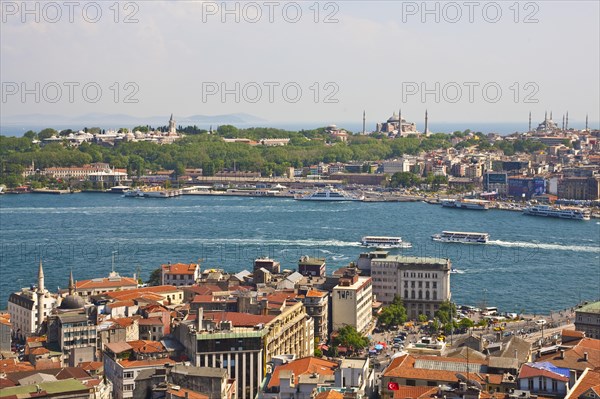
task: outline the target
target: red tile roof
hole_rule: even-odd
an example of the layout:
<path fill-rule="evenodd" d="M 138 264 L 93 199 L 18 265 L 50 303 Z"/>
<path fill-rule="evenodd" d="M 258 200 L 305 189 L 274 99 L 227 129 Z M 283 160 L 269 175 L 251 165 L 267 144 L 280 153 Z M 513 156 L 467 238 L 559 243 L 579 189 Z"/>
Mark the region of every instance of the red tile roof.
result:
<path fill-rule="evenodd" d="M 112 319 L 112 321 L 121 327 L 124 328 L 131 326 L 134 322 L 134 321 L 132 318 L 128 317 L 124 318 L 120 318 Z"/>
<path fill-rule="evenodd" d="M 103 363 L 98 361 L 91 361 L 89 362 L 83 362 L 79 363 L 77 367 L 87 371 L 95 371 L 103 368 Z"/>
<path fill-rule="evenodd" d="M 338 391 L 330 390 L 331 391 L 327 391 L 319 393 L 315 398 L 316 399 L 343 399 L 344 395 Z"/>
<path fill-rule="evenodd" d="M 162 326 L 163 324 L 161 318 L 157 317 L 152 317 L 150 318 L 144 319 L 140 319 L 137 323 L 141 326 Z"/>
<path fill-rule="evenodd" d="M 584 338 L 574 346 L 564 352 L 564 358 L 561 358 L 561 353 L 555 353 L 544 355 L 537 359 L 538 362 L 548 361 L 557 367 L 566 368 L 572 370 L 584 371 L 586 368 L 595 369 L 600 368 L 600 339 Z M 587 352 L 588 361 L 584 360 L 585 356 Z"/>
<path fill-rule="evenodd" d="M 467 359 L 461 358 L 451 358 L 447 357 L 441 358 L 437 356 L 415 356 L 408 354 L 395 358 L 386 369 L 383 375 L 385 377 L 396 377 L 408 379 L 412 379 L 426 381 L 442 381 L 451 383 L 457 381 L 455 370 L 433 369 L 415 368 L 415 362 L 417 359 L 430 360 L 437 362 L 452 363 L 467 363 Z M 481 383 L 485 383 L 488 376 L 490 384 L 499 385 L 502 381 L 502 374 L 494 374 L 490 373 L 480 376 L 474 373 L 472 375 L 474 379 Z M 485 361 L 470 359 L 469 364 L 486 364 Z"/>
<path fill-rule="evenodd" d="M 163 285 L 159 286 L 155 286 L 139 288 L 123 291 L 115 291 L 106 293 L 106 295 L 112 298 L 117 299 L 131 299 L 131 296 L 137 294 L 150 294 L 148 293 L 157 294 L 164 294 L 177 292 L 178 290 L 175 286 L 169 285 Z"/>
<path fill-rule="evenodd" d="M 110 303 L 109 302 L 106 306 L 111 308 L 112 309 L 119 307 L 131 307 L 135 306 L 135 304 L 133 300 L 120 300 L 122 301 L 117 301 Z"/>
<path fill-rule="evenodd" d="M 184 388 L 173 388 L 172 386 L 166 390 L 171 396 L 169 397 L 176 398 L 199 399 L 209 399 L 209 396 Z"/>
<path fill-rule="evenodd" d="M 200 265 L 191 263 L 189 264 L 177 263 L 175 264 L 165 264 L 161 265 L 162 271 L 163 273 L 168 274 L 189 275 L 193 275 Z"/>
<path fill-rule="evenodd" d="M 569 392 L 565 398 L 566 399 L 577 399 L 584 393 L 590 389 L 593 389 L 597 392 L 600 388 L 600 370 L 595 371 L 593 370 L 587 369 L 579 378 L 573 387 Z"/>
<path fill-rule="evenodd" d="M 565 382 L 569 382 L 569 378 L 560 374 L 554 372 L 547 369 L 542 368 L 534 367 L 528 364 L 524 364 L 521 368 L 518 377 L 519 379 L 544 376 L 551 379 Z"/>
<path fill-rule="evenodd" d="M 77 290 L 89 290 L 106 288 L 131 287 L 137 287 L 138 283 L 135 279 L 127 277 L 122 277 L 118 279 L 107 278 L 77 281 L 75 284 Z"/>
<path fill-rule="evenodd" d="M 167 351 L 164 346 L 161 342 L 157 341 L 141 340 L 136 341 L 131 341 L 127 342 L 132 348 L 134 352 L 145 353 L 163 353 Z"/>
<path fill-rule="evenodd" d="M 306 297 L 325 297 L 327 294 L 327 292 L 319 291 L 320 290 L 311 289 L 306 293 Z"/>
<path fill-rule="evenodd" d="M 29 362 L 20 362 L 16 359 L 0 359 L 0 372 L 6 373 L 35 370 L 34 366 Z"/>
<path fill-rule="evenodd" d="M 422 386 L 408 386 L 400 385 L 398 390 L 393 392 L 393 399 L 417 399 L 421 397 L 429 397 L 432 393 L 437 393 L 438 387 Z"/>
<path fill-rule="evenodd" d="M 279 376 L 281 371 L 286 370 L 291 370 L 294 374 L 296 384 L 299 376 L 305 374 L 317 373 L 320 375 L 334 375 L 334 369 L 338 367 L 338 363 L 314 357 L 305 357 L 276 367 L 268 384 L 269 389 L 280 385 L 280 381 Z"/>

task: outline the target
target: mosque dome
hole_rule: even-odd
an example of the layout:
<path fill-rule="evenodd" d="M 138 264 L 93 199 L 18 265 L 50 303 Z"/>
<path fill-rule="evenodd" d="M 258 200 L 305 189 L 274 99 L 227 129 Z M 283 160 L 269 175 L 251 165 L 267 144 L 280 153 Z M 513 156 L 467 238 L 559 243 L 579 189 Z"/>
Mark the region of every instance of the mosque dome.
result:
<path fill-rule="evenodd" d="M 67 295 L 62 301 L 59 308 L 62 309 L 67 310 L 80 309 L 84 307 L 85 303 L 84 299 L 81 296 L 77 295 Z"/>

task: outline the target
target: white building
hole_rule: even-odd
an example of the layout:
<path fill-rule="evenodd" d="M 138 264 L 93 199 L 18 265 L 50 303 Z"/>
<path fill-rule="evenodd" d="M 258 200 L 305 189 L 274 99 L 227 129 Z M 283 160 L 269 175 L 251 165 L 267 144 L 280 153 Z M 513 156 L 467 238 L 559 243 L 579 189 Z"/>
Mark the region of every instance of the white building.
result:
<path fill-rule="evenodd" d="M 38 273 L 38 283 L 37 288 L 23 288 L 20 292 L 11 294 L 8 301 L 8 310 L 13 328 L 13 334 L 22 339 L 36 332 L 57 304 L 57 295 L 52 295 L 44 286 L 44 276 L 42 262 L 40 261 Z"/>
<path fill-rule="evenodd" d="M 185 286 L 192 285 L 197 282 L 200 276 L 200 265 L 191 263 L 189 264 L 184 264 L 180 263 L 174 264 L 167 264 L 161 265 L 161 277 L 162 285 Z"/>
<path fill-rule="evenodd" d="M 450 277 L 451 263 L 449 259 L 441 258 L 399 256 L 388 256 L 384 258 L 375 258 L 371 260 L 371 274 L 373 281 L 373 293 L 377 300 L 387 304 L 392 303 L 395 295 L 399 295 L 402 299 L 409 318 L 416 319 L 420 313 L 431 317 L 439 307 L 442 302 L 451 298 L 450 287 Z"/>
<path fill-rule="evenodd" d="M 358 332 L 365 332 L 372 319 L 372 304 L 373 300 L 372 283 L 371 277 L 360 277 L 356 274 L 354 275 L 346 275 L 340 279 L 338 285 L 333 288 L 332 295 L 332 327 L 334 331 L 346 325 L 350 325 L 355 327 Z"/>

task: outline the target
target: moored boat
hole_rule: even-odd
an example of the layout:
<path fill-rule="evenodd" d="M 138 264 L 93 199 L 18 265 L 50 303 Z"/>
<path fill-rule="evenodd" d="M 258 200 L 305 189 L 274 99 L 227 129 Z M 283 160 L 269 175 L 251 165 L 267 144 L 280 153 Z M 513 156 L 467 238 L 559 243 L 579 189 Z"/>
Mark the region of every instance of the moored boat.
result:
<path fill-rule="evenodd" d="M 320 189 L 306 195 L 298 195 L 293 198 L 297 200 L 308 201 L 364 201 L 364 196 L 360 195 L 356 195 L 350 194 L 344 191 L 328 187 L 324 189 Z"/>
<path fill-rule="evenodd" d="M 460 209 L 479 210 L 489 210 L 489 201 L 484 200 L 470 199 L 442 199 L 441 202 L 442 207 L 456 208 Z"/>
<path fill-rule="evenodd" d="M 581 208 L 574 208 L 570 207 L 566 208 L 555 207 L 548 205 L 535 205 L 527 207 L 522 211 L 525 215 L 549 217 L 565 219 L 580 220 L 590 220 L 591 214 L 589 210 Z"/>

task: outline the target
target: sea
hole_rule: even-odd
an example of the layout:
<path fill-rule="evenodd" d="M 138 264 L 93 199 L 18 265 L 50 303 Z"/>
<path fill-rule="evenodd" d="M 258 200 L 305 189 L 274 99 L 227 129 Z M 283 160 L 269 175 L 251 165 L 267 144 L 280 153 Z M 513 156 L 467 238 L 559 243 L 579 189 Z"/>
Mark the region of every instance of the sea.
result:
<path fill-rule="evenodd" d="M 66 288 L 71 269 L 76 280 L 106 277 L 113 269 L 124 276 L 140 275 L 145 281 L 153 270 L 169 262 L 201 262 L 203 269 L 223 269 L 229 272 L 251 270 L 255 258 L 267 256 L 281 262 L 283 269 L 296 269 L 299 258 L 304 255 L 326 258 L 327 274 L 358 259 L 359 254 L 367 250 L 358 243 L 364 235 L 401 236 L 403 240 L 412 243 L 413 248 L 391 250 L 393 254 L 408 256 L 448 258 L 459 272 L 450 276 L 453 301 L 459 304 L 497 306 L 501 311 L 543 314 L 571 307 L 581 302 L 600 299 L 600 220 L 576 221 L 527 216 L 517 212 L 496 210 L 474 211 L 445 208 L 420 202 L 314 202 L 280 198 L 216 196 L 183 196 L 169 199 L 127 198 L 117 194 L 79 193 L 70 195 L 28 194 L 0 196 L 0 308 L 5 308 L 9 294 L 37 283 L 38 262 L 43 261 L 46 288 L 52 291 Z M 491 240 L 487 245 L 438 243 L 431 240 L 431 235 L 445 230 L 488 232 Z"/>

